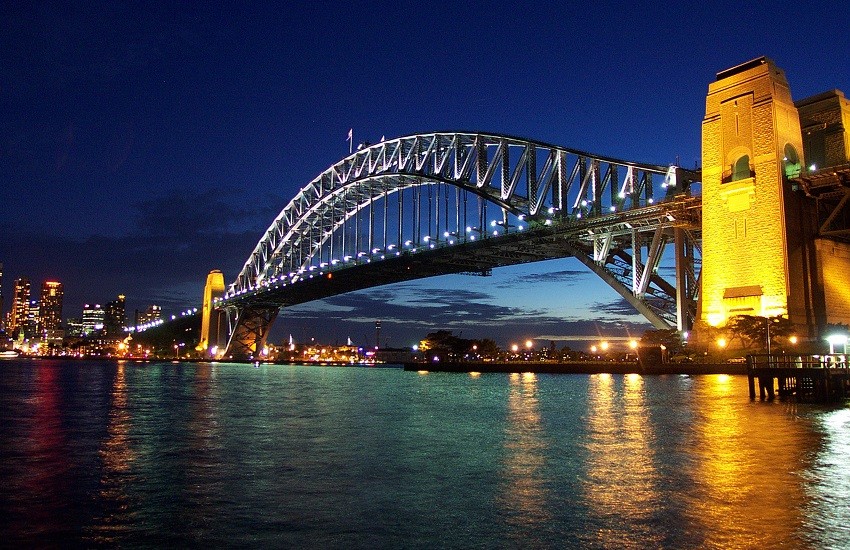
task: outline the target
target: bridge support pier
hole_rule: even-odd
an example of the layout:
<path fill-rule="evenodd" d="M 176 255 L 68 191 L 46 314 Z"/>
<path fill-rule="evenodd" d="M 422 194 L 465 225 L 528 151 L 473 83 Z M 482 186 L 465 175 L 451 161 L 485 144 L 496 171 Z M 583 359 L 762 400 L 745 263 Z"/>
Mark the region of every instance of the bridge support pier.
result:
<path fill-rule="evenodd" d="M 251 361 L 259 357 L 266 342 L 269 330 L 279 311 L 279 306 L 248 306 L 235 311 L 235 315 L 228 315 L 230 322 L 230 337 L 224 357 L 239 361 Z"/>

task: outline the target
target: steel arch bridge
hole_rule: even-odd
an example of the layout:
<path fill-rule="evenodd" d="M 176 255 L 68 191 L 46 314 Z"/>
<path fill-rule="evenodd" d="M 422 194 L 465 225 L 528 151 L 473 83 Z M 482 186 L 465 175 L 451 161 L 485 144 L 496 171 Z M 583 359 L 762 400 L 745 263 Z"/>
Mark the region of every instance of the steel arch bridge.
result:
<path fill-rule="evenodd" d="M 690 184 L 699 180 L 699 174 L 679 168 L 623 161 L 505 135 L 478 133 L 447 132 L 410 135 L 365 146 L 333 165 L 300 190 L 273 221 L 216 307 L 227 311 L 230 338 L 224 356 L 250 360 L 264 344 L 270 327 L 282 307 L 391 283 L 451 273 L 488 274 L 492 268 L 554 258 L 575 257 L 591 269 L 657 327 L 687 330 L 693 325 L 698 288 L 701 199 L 690 194 Z M 668 244 L 674 244 L 676 279 L 670 282 L 659 275 L 658 266 Z"/>

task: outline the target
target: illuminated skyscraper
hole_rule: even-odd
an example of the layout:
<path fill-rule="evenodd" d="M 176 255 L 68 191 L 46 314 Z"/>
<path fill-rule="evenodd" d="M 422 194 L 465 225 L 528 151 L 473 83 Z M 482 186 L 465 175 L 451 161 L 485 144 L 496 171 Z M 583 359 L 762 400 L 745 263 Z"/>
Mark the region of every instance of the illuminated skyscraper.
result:
<path fill-rule="evenodd" d="M 104 328 L 107 336 L 118 337 L 123 336 L 126 324 L 125 303 L 125 295 L 119 295 L 117 300 L 107 303 L 104 309 Z"/>
<path fill-rule="evenodd" d="M 49 281 L 43 283 L 41 290 L 40 305 L 40 319 L 42 332 L 46 334 L 59 329 L 62 322 L 63 290 L 63 284 L 58 282 Z"/>
<path fill-rule="evenodd" d="M 140 315 L 137 310 L 137 317 L 136 326 L 148 325 L 160 320 L 162 316 L 162 311 L 161 306 L 155 305 L 151 305 Z"/>
<path fill-rule="evenodd" d="M 104 323 L 105 313 L 103 308 L 98 304 L 85 304 L 83 308 L 82 317 L 82 334 L 88 336 L 95 332 L 104 328 Z"/>
<path fill-rule="evenodd" d="M 11 333 L 15 332 L 27 322 L 29 316 L 30 294 L 30 281 L 26 278 L 19 278 L 14 281 L 13 301 L 11 305 L 11 311 L 9 331 Z"/>
<path fill-rule="evenodd" d="M 33 338 L 38 337 L 41 333 L 40 328 L 41 324 L 40 305 L 38 300 L 30 300 L 29 305 L 27 319 L 23 325 L 25 338 Z"/>
<path fill-rule="evenodd" d="M 3 306 L 4 305 L 3 298 L 3 287 L 2 283 L 3 277 L 3 265 L 0 261 L 0 331 L 2 331 L 4 327 L 4 323 Z"/>

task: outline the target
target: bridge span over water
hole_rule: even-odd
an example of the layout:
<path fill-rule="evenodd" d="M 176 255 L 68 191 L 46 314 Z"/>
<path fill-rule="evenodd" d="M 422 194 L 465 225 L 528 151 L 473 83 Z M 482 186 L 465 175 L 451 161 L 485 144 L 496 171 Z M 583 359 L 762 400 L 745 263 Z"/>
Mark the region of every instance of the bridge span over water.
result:
<path fill-rule="evenodd" d="M 416 134 L 365 146 L 333 165 L 301 189 L 271 224 L 228 289 L 219 281 L 220 297 L 204 306 L 207 321 L 213 308 L 227 313 L 229 339 L 224 354 L 235 359 L 249 359 L 263 346 L 271 325 L 282 307 L 385 284 L 453 273 L 488 274 L 493 268 L 555 258 L 575 257 L 608 284 L 656 327 L 693 331 L 698 338 L 709 338 L 737 315 L 787 317 L 807 342 L 817 342 L 831 326 L 850 323 L 850 103 L 838 89 L 794 102 L 784 74 L 769 58 L 761 57 L 717 73 L 717 80 L 709 85 L 702 128 L 702 168 L 700 172 L 612 158 L 505 135 L 459 132 Z M 658 269 L 662 258 L 672 258 L 675 275 L 664 279 Z M 692 184 L 699 182 L 700 195 L 692 194 Z M 210 341 L 202 334 L 202 349 Z"/>
<path fill-rule="evenodd" d="M 366 146 L 333 165 L 301 189 L 276 218 L 255 247 L 235 281 L 213 305 L 227 313 L 229 339 L 226 356 L 250 359 L 263 345 L 280 308 L 366 288 L 455 272 L 486 276 L 493 268 L 556 258 L 575 257 L 605 281 L 656 327 L 689 330 L 695 319 L 700 254 L 701 198 L 691 194 L 691 185 L 700 180 L 699 173 L 675 167 L 626 161 L 504 135 L 479 133 L 441 132 L 406 136 Z M 656 270 L 669 245 L 673 247 L 675 280 L 664 279 Z"/>

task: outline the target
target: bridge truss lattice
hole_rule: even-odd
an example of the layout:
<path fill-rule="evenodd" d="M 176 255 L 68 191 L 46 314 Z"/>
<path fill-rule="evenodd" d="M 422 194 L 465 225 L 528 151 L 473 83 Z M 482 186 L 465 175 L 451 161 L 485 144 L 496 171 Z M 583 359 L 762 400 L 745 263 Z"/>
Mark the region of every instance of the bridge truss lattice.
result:
<path fill-rule="evenodd" d="M 228 352 L 240 356 L 253 356 L 280 307 L 381 284 L 448 273 L 487 273 L 494 267 L 574 255 L 609 284 L 655 326 L 688 329 L 694 320 L 699 264 L 700 198 L 690 196 L 689 187 L 698 175 L 678 168 L 623 161 L 509 136 L 478 133 L 431 133 L 407 136 L 367 146 L 330 167 L 298 192 L 267 229 L 219 305 L 231 311 L 232 334 Z M 672 282 L 657 274 L 666 245 L 674 244 L 676 272 Z"/>

